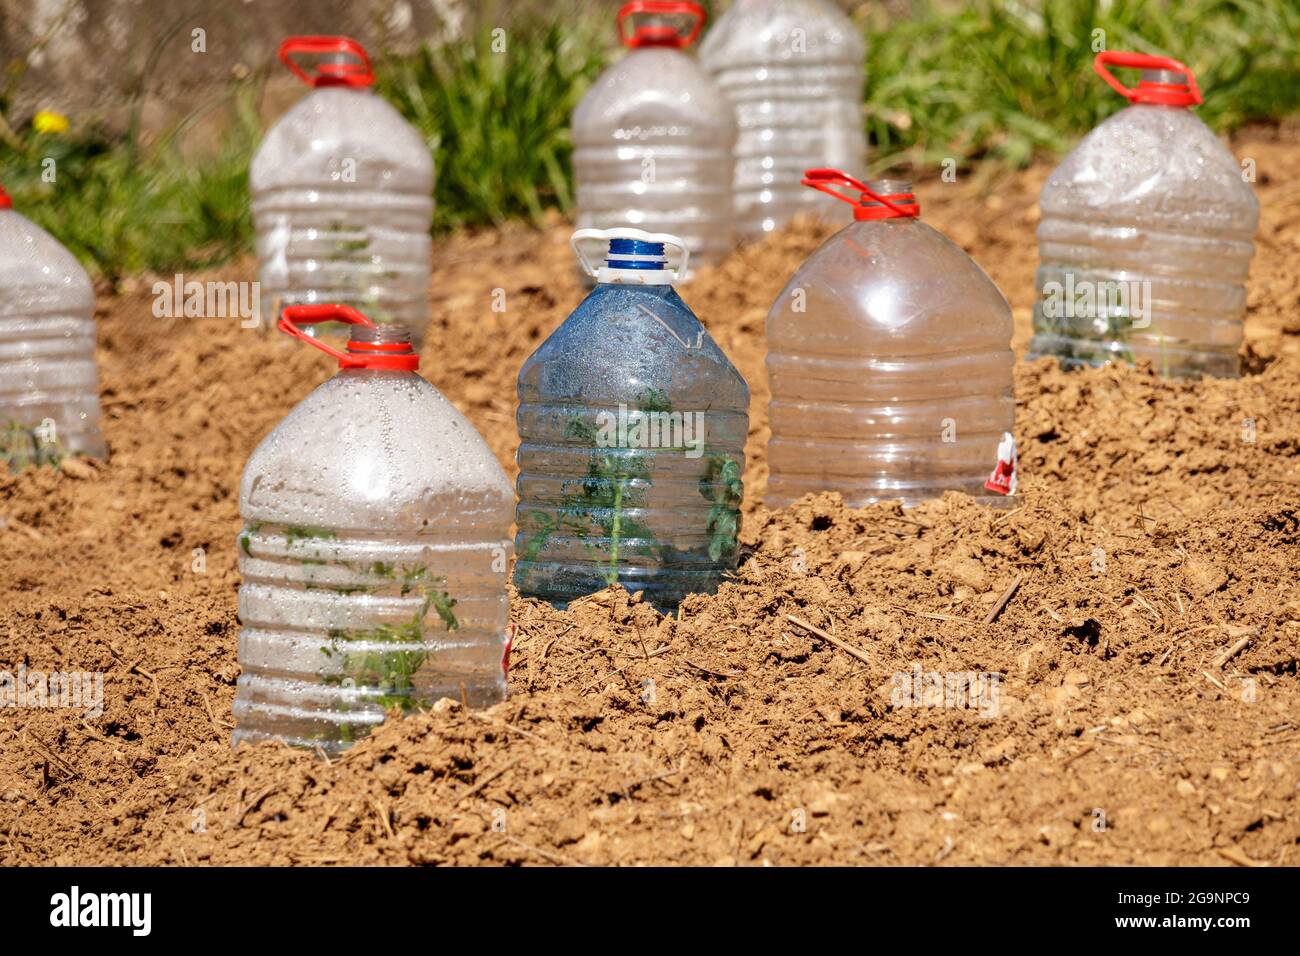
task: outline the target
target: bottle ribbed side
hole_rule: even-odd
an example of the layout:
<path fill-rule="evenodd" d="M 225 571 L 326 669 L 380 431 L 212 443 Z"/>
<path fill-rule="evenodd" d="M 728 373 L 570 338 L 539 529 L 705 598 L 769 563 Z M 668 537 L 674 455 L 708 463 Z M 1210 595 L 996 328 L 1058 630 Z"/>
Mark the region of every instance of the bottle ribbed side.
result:
<path fill-rule="evenodd" d="M 1245 283 L 1254 245 L 1237 234 L 1202 227 L 1191 231 L 1122 221 L 1089 209 L 1043 216 L 1038 232 L 1040 263 L 1036 278 L 1040 299 L 1035 303 L 1029 357 L 1056 356 L 1064 367 L 1098 366 L 1112 360 L 1129 364 L 1148 359 L 1160 374 L 1173 377 L 1238 375 L 1246 299 Z"/>
<path fill-rule="evenodd" d="M 288 305 L 335 302 L 358 308 L 374 322 L 399 324 L 408 328 L 418 349 L 429 318 L 428 285 L 431 267 L 432 246 L 429 231 L 433 207 L 431 196 L 358 189 L 321 190 L 305 187 L 270 190 L 255 196 L 254 205 L 263 325 L 273 329 L 279 310 Z M 319 333 L 321 325 L 308 331 Z"/>
<path fill-rule="evenodd" d="M 306 527 L 252 521 L 239 534 L 240 677 L 235 705 L 235 741 L 279 738 L 292 745 L 341 751 L 384 721 L 388 710 L 426 708 L 444 696 L 483 706 L 501 700 L 506 692 L 502 664 L 508 607 L 501 579 L 502 541 L 431 542 L 427 537 L 408 535 L 381 537 L 319 526 Z"/>

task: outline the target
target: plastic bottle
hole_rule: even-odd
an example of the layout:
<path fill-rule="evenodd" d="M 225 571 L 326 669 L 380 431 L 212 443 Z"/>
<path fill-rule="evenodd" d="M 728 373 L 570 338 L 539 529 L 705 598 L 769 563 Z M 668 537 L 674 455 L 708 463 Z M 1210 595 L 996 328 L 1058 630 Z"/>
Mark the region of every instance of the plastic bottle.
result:
<path fill-rule="evenodd" d="M 705 13 L 696 3 L 695 2 L 628 2 L 618 13 L 620 37 L 632 52 L 605 71 L 575 109 L 572 124 L 578 226 L 587 227 L 627 226 L 677 234 L 685 241 L 696 264 L 714 263 L 733 249 L 735 238 L 731 205 L 732 149 L 735 139 L 735 123 L 730 106 L 694 58 L 684 52 L 700 32 Z"/>
<path fill-rule="evenodd" d="M 503 650 L 508 611 L 506 583 L 512 498 L 509 482 L 486 443 L 459 411 L 415 371 L 419 363 L 405 328 L 376 325 L 348 306 L 324 305 L 287 307 L 278 327 L 339 359 L 340 372 L 309 394 L 253 451 L 242 475 L 240 504 L 244 525 L 239 537 L 240 663 L 234 741 L 282 738 L 288 743 L 332 752 L 343 749 L 384 720 L 387 709 L 428 706 L 443 697 L 486 705 L 504 698 Z M 346 353 L 307 335 L 301 326 L 335 319 L 353 325 Z"/>
<path fill-rule="evenodd" d="M 835 234 L 805 261 L 775 301 L 766 319 L 770 391 L 767 506 L 781 507 L 809 492 L 838 491 L 851 507 L 894 498 L 908 506 L 951 490 L 1002 500 L 1015 491 L 1012 317 L 1007 301 L 986 274 L 960 247 L 923 222 L 909 182 L 885 179 L 864 184 L 834 169 L 807 170 L 803 183 L 854 205 L 855 222 Z M 847 186 L 859 195 L 839 193 L 835 186 Z"/>
<path fill-rule="evenodd" d="M 736 0 L 709 31 L 700 47 L 701 62 L 734 107 L 738 126 L 733 202 L 740 236 L 751 239 L 779 228 L 797 212 L 819 214 L 825 209 L 797 185 L 804 170 L 811 167 L 861 168 L 865 166 L 866 148 L 862 108 L 865 80 L 865 43 L 855 27 L 840 10 L 826 0 Z"/>
<path fill-rule="evenodd" d="M 57 463 L 64 455 L 81 454 L 102 458 L 107 452 L 99 429 L 100 411 L 95 353 L 97 328 L 93 316 L 95 304 L 92 282 L 75 257 L 46 231 L 12 209 L 11 197 L 0 187 L 0 466 L 16 470 L 32 463 Z"/>
<path fill-rule="evenodd" d="M 1133 53 L 1103 52 L 1094 60 L 1094 69 L 1132 104 L 1098 125 L 1071 151 L 1045 184 L 1040 197 L 1038 290 L 1030 357 L 1056 355 L 1065 368 L 1150 358 L 1157 372 L 1171 376 L 1237 376 L 1246 298 L 1245 286 L 1259 217 L 1258 202 L 1232 154 L 1190 109 L 1203 101 L 1190 70 L 1175 59 Z M 1109 66 L 1142 69 L 1138 86 L 1126 88 L 1110 73 Z"/>
<path fill-rule="evenodd" d="M 312 90 L 270 129 L 251 163 L 251 185 L 260 272 L 262 317 L 278 316 L 283 305 L 338 302 L 358 307 L 378 324 L 401 323 L 411 331 L 417 350 L 429 318 L 428 284 L 430 275 L 433 163 L 427 144 L 391 105 L 368 89 L 375 79 L 364 49 L 351 38 L 305 36 L 286 39 L 278 51 L 281 61 Z M 299 61 L 318 57 L 314 68 Z"/>
<path fill-rule="evenodd" d="M 726 572 L 736 567 L 749 387 L 671 285 L 689 264 L 686 244 L 675 236 L 623 229 L 576 231 L 571 242 L 580 262 L 597 283 L 580 305 L 522 366 L 518 381 L 519 464 L 515 581 L 520 592 L 559 604 L 617 582 L 667 612 L 691 592 L 713 592 Z M 582 244 L 593 241 L 609 244 L 604 266 L 589 262 Z M 668 268 L 668 246 L 681 251 L 676 271 Z"/>

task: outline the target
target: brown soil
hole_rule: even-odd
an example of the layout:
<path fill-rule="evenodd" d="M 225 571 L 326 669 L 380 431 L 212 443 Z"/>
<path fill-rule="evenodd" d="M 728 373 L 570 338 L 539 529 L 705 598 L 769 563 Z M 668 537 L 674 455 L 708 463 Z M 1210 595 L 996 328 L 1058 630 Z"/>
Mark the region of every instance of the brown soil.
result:
<path fill-rule="evenodd" d="M 0 863 L 1001 863 L 1283 864 L 1300 862 L 1300 468 L 1300 133 L 1263 129 L 1238 137 L 1236 153 L 1257 159 L 1264 219 L 1251 284 L 1246 376 L 1238 381 L 1164 382 L 1145 370 L 1108 369 L 1065 376 L 1047 361 L 1017 369 L 1023 505 L 993 513 L 956 494 L 905 513 L 889 505 L 853 511 L 828 494 L 775 513 L 763 508 L 766 392 L 762 332 L 767 305 L 825 232 L 805 223 L 735 255 L 685 291 L 688 299 L 754 386 L 744 559 L 735 581 L 667 620 L 618 589 L 597 594 L 563 612 L 519 599 L 509 701 L 480 713 L 451 704 L 385 726 L 334 764 L 273 744 L 230 751 L 231 707 L 237 673 L 237 478 L 253 445 L 332 368 L 323 357 L 284 338 L 240 330 L 232 320 L 161 321 L 151 317 L 149 285 L 102 303 L 101 370 L 110 461 L 0 478 L 0 669 L 104 671 L 106 713 L 92 721 L 66 710 L 0 709 Z M 465 411 L 513 470 L 515 370 L 579 298 L 562 223 L 540 234 L 515 227 L 440 243 L 434 273 L 435 314 L 422 372 Z M 1035 200 L 1045 168 L 978 187 L 923 183 L 924 216 L 974 253 L 1014 303 L 1022 352 L 1033 295 Z M 1001 674 L 996 717 L 965 708 L 896 706 L 892 675 L 913 670 Z M 506 290 L 507 312 L 492 312 L 492 289 Z M 250 279 L 249 261 L 219 277 Z"/>

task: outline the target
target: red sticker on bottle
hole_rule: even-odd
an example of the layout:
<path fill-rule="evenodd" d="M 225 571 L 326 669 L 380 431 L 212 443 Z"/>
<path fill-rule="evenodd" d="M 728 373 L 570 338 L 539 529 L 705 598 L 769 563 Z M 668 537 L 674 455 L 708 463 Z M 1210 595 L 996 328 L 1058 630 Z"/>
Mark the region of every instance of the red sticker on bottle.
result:
<path fill-rule="evenodd" d="M 984 485 L 987 490 L 1007 496 L 1015 495 L 1017 488 L 1017 451 L 1014 437 L 1009 433 L 1004 433 L 997 449 L 998 462 Z"/>

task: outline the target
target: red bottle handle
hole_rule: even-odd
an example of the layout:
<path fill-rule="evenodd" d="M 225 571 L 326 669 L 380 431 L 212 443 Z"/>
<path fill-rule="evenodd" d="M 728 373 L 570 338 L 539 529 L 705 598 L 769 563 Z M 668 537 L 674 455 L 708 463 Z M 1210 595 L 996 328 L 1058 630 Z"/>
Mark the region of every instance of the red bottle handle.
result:
<path fill-rule="evenodd" d="M 375 78 L 367 53 L 357 41 L 347 36 L 292 36 L 283 41 L 278 52 L 278 59 L 304 83 L 313 87 L 332 86 L 366 87 L 372 84 Z M 356 62 L 336 63 L 318 62 L 310 68 L 315 72 L 311 73 L 296 60 L 294 55 L 323 56 L 332 54 L 344 54 L 354 58 Z"/>
<path fill-rule="evenodd" d="M 0 186 L 0 210 L 8 209 L 12 209 L 12 199 L 3 186 Z"/>
<path fill-rule="evenodd" d="M 850 204 L 855 207 L 855 218 L 887 218 L 883 216 L 859 216 L 858 211 L 865 211 L 862 204 L 869 199 L 880 203 L 897 217 L 919 217 L 919 205 L 914 201 L 901 205 L 891 201 L 893 199 L 911 198 L 909 193 L 888 197 L 877 193 L 864 183 L 839 170 L 831 168 L 815 168 L 806 170 L 800 185 L 809 186 Z M 833 188 L 833 186 L 845 186 L 857 191 L 859 195 L 855 197 Z"/>
<path fill-rule="evenodd" d="M 620 38 L 623 43 L 632 48 L 647 46 L 667 46 L 680 49 L 689 46 L 696 40 L 704 25 L 706 14 L 700 5 L 689 0 L 633 0 L 622 7 L 616 16 Z M 626 22 L 639 15 L 686 18 L 687 32 L 683 33 L 680 28 L 664 24 L 638 24 L 633 19 L 631 35 L 626 30 Z"/>
<path fill-rule="evenodd" d="M 1176 59 L 1134 52 L 1114 51 L 1103 51 L 1094 58 L 1093 69 L 1113 89 L 1131 102 L 1183 106 L 1200 105 L 1203 101 L 1194 76 L 1188 67 Z M 1127 87 L 1110 72 L 1109 66 L 1151 70 L 1165 70 L 1180 73 L 1187 77 L 1187 85 L 1153 83 L 1144 81 L 1134 88 Z"/>
<path fill-rule="evenodd" d="M 319 304 L 294 305 L 285 307 L 277 324 L 279 330 L 299 339 L 324 352 L 337 360 L 340 368 L 370 368 L 413 371 L 418 368 L 419 356 L 410 350 L 410 343 L 373 343 L 357 344 L 364 351 L 360 354 L 341 351 L 306 333 L 298 326 L 326 322 L 336 322 L 373 327 L 374 323 L 357 309 L 343 304 L 323 303 Z"/>

